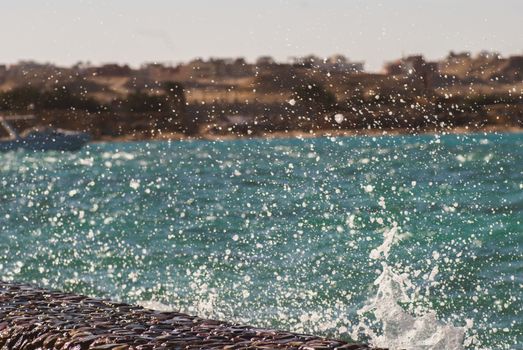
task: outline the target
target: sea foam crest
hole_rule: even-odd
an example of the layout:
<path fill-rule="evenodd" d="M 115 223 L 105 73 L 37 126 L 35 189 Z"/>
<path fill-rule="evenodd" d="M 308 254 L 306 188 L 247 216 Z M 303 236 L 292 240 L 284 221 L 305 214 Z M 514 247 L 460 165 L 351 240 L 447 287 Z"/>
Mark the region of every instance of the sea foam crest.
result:
<path fill-rule="evenodd" d="M 457 327 L 443 323 L 436 318 L 435 312 L 429 311 L 419 315 L 413 315 L 406 311 L 400 304 L 414 304 L 416 286 L 411 281 L 408 274 L 397 272 L 386 263 L 393 244 L 398 240 L 398 226 L 393 226 L 392 228 L 384 231 L 384 240 L 382 244 L 371 252 L 369 256 L 372 259 L 381 259 L 382 270 L 380 276 L 373 282 L 377 289 L 377 293 L 365 306 L 357 311 L 361 322 L 353 329 L 352 337 L 357 340 L 362 332 L 369 338 L 373 346 L 394 349 L 439 350 L 439 349 L 454 350 L 463 349 L 466 332 L 472 325 L 470 320 L 465 327 Z M 382 327 L 379 335 L 369 326 L 371 321 L 366 317 L 371 314 Z"/>

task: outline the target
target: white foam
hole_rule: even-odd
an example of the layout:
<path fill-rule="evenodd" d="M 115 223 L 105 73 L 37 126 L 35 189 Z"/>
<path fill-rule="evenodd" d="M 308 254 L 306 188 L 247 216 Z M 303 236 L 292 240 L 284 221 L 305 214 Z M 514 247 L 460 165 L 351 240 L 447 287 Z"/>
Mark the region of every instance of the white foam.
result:
<path fill-rule="evenodd" d="M 436 318 L 436 313 L 431 310 L 414 315 L 405 310 L 399 303 L 414 304 L 418 289 L 411 281 L 408 274 L 396 272 L 387 262 L 390 251 L 393 245 L 399 238 L 397 234 L 398 228 L 394 225 L 391 229 L 384 231 L 384 242 L 370 253 L 370 259 L 381 259 L 382 269 L 381 273 L 374 283 L 377 288 L 377 293 L 365 306 L 358 311 L 360 322 L 352 331 L 352 337 L 357 340 L 362 332 L 369 338 L 372 345 L 378 347 L 383 347 L 391 349 L 448 350 L 462 350 L 466 332 L 472 325 L 469 320 L 466 327 L 457 327 L 443 323 Z M 439 270 L 435 267 L 429 277 L 429 281 L 433 281 Z M 381 329 L 378 333 L 370 327 L 377 322 Z"/>
<path fill-rule="evenodd" d="M 145 308 L 158 311 L 166 312 L 170 312 L 174 311 L 172 306 L 156 301 L 152 300 L 147 300 L 149 301 L 143 300 L 145 301 L 139 301 L 137 304 Z"/>

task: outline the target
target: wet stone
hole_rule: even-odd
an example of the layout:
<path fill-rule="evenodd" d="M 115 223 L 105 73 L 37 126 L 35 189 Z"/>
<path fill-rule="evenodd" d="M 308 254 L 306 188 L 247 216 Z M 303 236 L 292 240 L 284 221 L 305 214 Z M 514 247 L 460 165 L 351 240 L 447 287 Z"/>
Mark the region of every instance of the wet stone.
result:
<path fill-rule="evenodd" d="M 216 320 L 208 320 L 176 312 L 161 312 L 121 303 L 113 303 L 107 300 L 99 300 L 79 295 L 46 290 L 31 286 L 4 282 L 0 282 L 0 348 L 8 350 L 35 350 L 39 349 L 88 350 L 207 349 L 329 349 L 350 350 L 369 349 L 367 345 L 350 343 L 313 336 L 233 324 Z"/>

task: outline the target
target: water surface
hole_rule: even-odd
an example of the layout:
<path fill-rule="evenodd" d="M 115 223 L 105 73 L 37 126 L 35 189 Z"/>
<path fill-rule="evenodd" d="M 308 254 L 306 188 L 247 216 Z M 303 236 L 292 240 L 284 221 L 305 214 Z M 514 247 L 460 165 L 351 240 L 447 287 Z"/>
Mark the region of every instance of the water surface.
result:
<path fill-rule="evenodd" d="M 357 313 L 377 292 L 373 283 L 382 271 L 382 263 L 405 275 L 414 283 L 415 301 L 402 307 L 417 316 L 433 310 L 444 323 L 462 327 L 468 318 L 474 322 L 467 334 L 471 348 L 523 349 L 523 134 L 365 137 L 264 140 L 111 143 L 90 145 L 78 153 L 45 153 L 15 152 L 0 154 L 0 278 L 164 308 L 171 308 L 199 315 L 348 339 L 361 318 Z M 384 242 L 383 233 L 397 226 L 398 234 L 387 259 L 369 259 L 370 252 Z M 370 326 L 379 331 L 379 322 Z"/>

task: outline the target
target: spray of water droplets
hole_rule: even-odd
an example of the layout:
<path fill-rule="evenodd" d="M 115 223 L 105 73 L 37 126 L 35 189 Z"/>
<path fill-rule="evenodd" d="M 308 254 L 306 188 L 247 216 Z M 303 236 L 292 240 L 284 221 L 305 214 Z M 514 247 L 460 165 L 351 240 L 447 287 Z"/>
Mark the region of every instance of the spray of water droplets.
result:
<path fill-rule="evenodd" d="M 76 153 L 46 153 L 12 152 L 0 154 L 0 278 L 9 281 L 29 282 L 63 290 L 138 303 L 156 308 L 173 309 L 208 317 L 348 339 L 357 338 L 384 347 L 422 349 L 522 349 L 523 329 L 521 322 L 523 283 L 521 277 L 523 140 L 521 135 L 475 135 L 369 137 L 230 141 L 224 142 L 149 142 L 93 144 Z"/>

